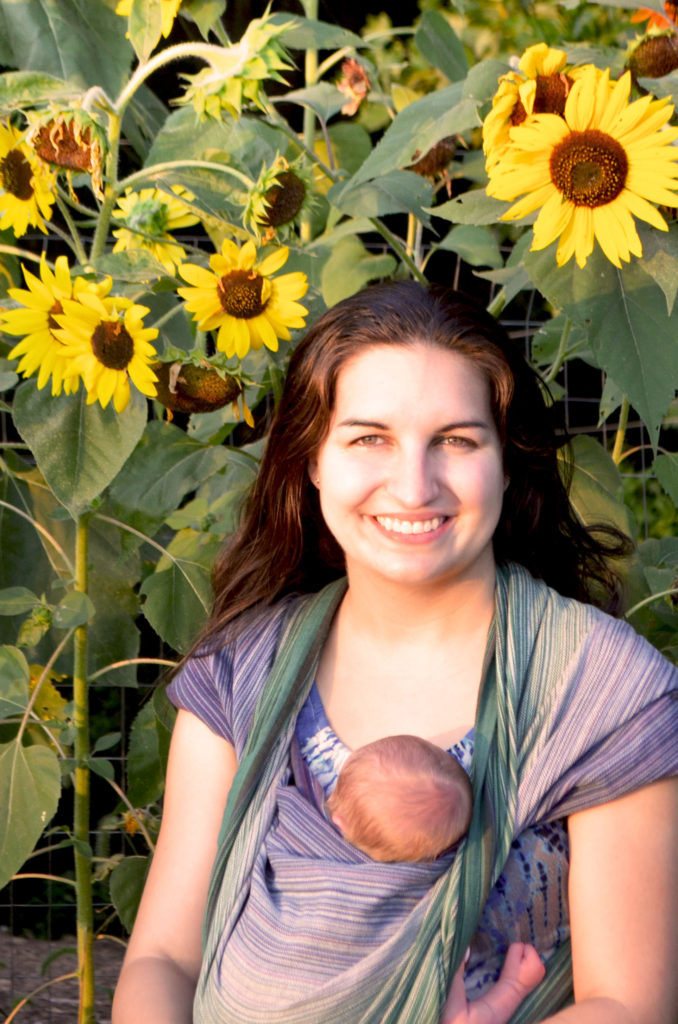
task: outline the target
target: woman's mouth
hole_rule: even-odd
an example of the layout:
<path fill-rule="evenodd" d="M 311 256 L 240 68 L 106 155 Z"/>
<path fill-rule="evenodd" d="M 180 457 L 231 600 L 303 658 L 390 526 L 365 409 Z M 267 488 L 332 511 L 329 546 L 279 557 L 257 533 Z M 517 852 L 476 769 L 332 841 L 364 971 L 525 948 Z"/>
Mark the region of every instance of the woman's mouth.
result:
<path fill-rule="evenodd" d="M 389 516 L 375 515 L 375 519 L 386 531 L 407 535 L 417 535 L 430 533 L 438 529 L 447 520 L 448 516 L 438 516 L 423 520 L 419 519 L 414 520 Z"/>

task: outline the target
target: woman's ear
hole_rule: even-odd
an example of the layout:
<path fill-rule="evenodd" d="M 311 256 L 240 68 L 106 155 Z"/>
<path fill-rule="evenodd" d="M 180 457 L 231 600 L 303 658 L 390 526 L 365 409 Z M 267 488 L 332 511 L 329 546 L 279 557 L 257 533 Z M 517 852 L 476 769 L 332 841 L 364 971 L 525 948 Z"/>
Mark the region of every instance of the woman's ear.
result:
<path fill-rule="evenodd" d="M 314 460 L 310 460 L 307 466 L 307 471 L 310 479 L 314 486 L 319 487 L 318 467 L 317 460 L 313 459 Z"/>

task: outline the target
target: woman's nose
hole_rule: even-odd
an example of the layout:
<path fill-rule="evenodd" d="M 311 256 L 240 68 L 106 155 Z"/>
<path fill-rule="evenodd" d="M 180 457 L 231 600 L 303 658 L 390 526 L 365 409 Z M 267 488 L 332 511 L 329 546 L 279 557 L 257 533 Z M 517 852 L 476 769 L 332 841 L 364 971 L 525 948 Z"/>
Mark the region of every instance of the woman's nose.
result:
<path fill-rule="evenodd" d="M 415 509 L 429 505 L 439 494 L 439 484 L 435 459 L 430 450 L 403 449 L 392 463 L 387 489 L 390 495 L 406 508 Z"/>

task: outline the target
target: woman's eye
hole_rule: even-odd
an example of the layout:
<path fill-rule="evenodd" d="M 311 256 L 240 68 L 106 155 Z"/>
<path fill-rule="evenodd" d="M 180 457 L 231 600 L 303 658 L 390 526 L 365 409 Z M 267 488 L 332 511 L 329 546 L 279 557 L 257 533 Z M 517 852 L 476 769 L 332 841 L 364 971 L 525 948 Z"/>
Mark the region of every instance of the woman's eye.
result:
<path fill-rule="evenodd" d="M 354 440 L 352 444 L 360 446 L 371 447 L 375 446 L 381 443 L 384 439 L 379 435 L 365 435 Z"/>
<path fill-rule="evenodd" d="M 440 443 L 446 446 L 462 448 L 474 448 L 478 446 L 472 438 L 456 435 L 440 438 Z"/>

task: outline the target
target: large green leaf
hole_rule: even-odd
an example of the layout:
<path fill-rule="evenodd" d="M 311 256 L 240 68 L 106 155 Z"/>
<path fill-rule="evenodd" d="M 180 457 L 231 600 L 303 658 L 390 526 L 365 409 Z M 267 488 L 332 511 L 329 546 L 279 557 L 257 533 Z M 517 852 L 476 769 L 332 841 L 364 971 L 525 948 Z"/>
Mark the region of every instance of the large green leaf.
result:
<path fill-rule="evenodd" d="M 144 807 L 158 800 L 162 795 L 164 788 L 167 752 L 170 732 L 158 718 L 153 701 L 148 701 L 142 708 L 134 720 L 130 733 L 127 757 L 128 784 L 127 793 L 130 802 L 136 807 Z"/>
<path fill-rule="evenodd" d="M 0 745 L 0 889 L 4 886 L 19 869 L 34 848 L 37 841 L 56 811 L 61 787 L 61 774 L 57 757 L 49 747 L 41 745 L 25 747 L 20 740 Z"/>
<path fill-rule="evenodd" d="M 79 94 L 73 85 L 52 76 L 32 71 L 7 72 L 0 76 L 0 109 L 8 112 L 20 108 L 24 108 L 51 102 L 56 103 L 66 103 L 74 98 Z"/>
<path fill-rule="evenodd" d="M 137 681 L 136 666 L 127 662 L 139 654 L 140 634 L 136 622 L 139 615 L 140 603 L 136 590 L 141 573 L 140 560 L 136 549 L 125 555 L 124 541 L 130 535 L 94 516 L 89 525 L 89 575 L 88 592 L 98 612 L 88 627 L 88 673 L 92 674 L 112 664 L 122 663 L 114 671 L 106 673 L 97 680 L 96 685 L 135 686 Z"/>
<path fill-rule="evenodd" d="M 155 0 L 132 0 L 128 23 L 129 36 L 136 53 L 141 61 L 146 61 L 154 49 L 160 38 L 162 27 L 162 6 Z"/>
<path fill-rule="evenodd" d="M 180 11 L 180 15 L 189 17 L 196 23 L 203 37 L 207 39 L 210 30 L 222 16 L 226 8 L 226 0 L 183 0 Z"/>
<path fill-rule="evenodd" d="M 438 142 L 447 136 L 460 133 L 481 123 L 477 111 L 477 101 L 463 97 L 463 83 L 456 83 L 430 94 L 404 108 L 393 121 L 380 141 L 352 180 L 354 185 L 380 176 L 394 169 L 407 167 L 428 151 Z"/>
<path fill-rule="evenodd" d="M 370 281 L 390 276 L 396 270 L 396 260 L 390 255 L 377 255 L 368 253 L 357 238 L 348 236 L 334 246 L 330 257 L 323 267 L 322 278 L 322 292 L 326 304 L 330 306 L 355 293 Z"/>
<path fill-rule="evenodd" d="M 570 500 L 579 519 L 586 524 L 605 524 L 614 526 L 630 536 L 634 534 L 634 525 L 631 519 L 629 510 L 623 502 L 623 490 L 621 477 L 618 469 L 609 454 L 601 444 L 593 438 L 585 435 L 579 435 L 572 440 L 572 448 L 574 467 L 570 491 Z"/>
<path fill-rule="evenodd" d="M 170 546 L 171 558 L 163 555 L 155 572 L 146 578 L 141 588 L 141 593 L 145 598 L 142 610 L 149 623 L 162 639 L 177 651 L 184 653 L 189 649 L 208 613 L 212 602 L 211 567 L 221 545 L 219 538 L 185 530 L 178 534 Z"/>
<path fill-rule="evenodd" d="M 653 472 L 657 477 L 662 487 L 678 508 L 678 454 L 672 453 L 660 454 L 654 461 L 653 466 Z"/>
<path fill-rule="evenodd" d="M 358 35 L 337 25 L 286 13 L 276 13 L 269 20 L 273 24 L 290 26 L 288 30 L 278 38 L 286 47 L 297 49 L 338 49 L 346 46 L 359 48 L 367 45 L 365 41 Z"/>
<path fill-rule="evenodd" d="M 110 881 L 110 887 L 111 899 L 123 925 L 129 933 L 132 929 L 150 864 L 150 857 L 130 856 L 123 859 L 115 868 L 111 874 Z"/>
<path fill-rule="evenodd" d="M 335 86 L 324 81 L 316 85 L 291 91 L 279 98 L 285 101 L 299 104 L 313 110 L 322 121 L 326 122 L 333 116 L 337 114 L 346 103 L 346 98 Z"/>
<path fill-rule="evenodd" d="M 612 376 L 643 420 L 655 445 L 662 419 L 678 386 L 678 312 L 667 315 L 664 297 L 653 279 L 645 272 L 641 261 L 635 261 L 619 270 L 610 263 L 597 248 L 581 270 L 572 259 L 562 268 L 555 264 L 555 243 L 542 252 L 528 254 L 523 262 L 534 284 L 552 304 L 562 309 L 575 322 L 587 325 L 591 347 L 598 365 Z"/>
<path fill-rule="evenodd" d="M 141 441 L 111 488 L 111 497 L 122 516 L 132 513 L 136 524 L 143 524 L 145 529 L 154 529 L 179 506 L 184 495 L 198 487 L 204 480 L 224 467 L 228 461 L 228 450 L 220 446 L 206 445 L 190 438 L 179 428 L 165 422 L 151 421 L 147 426 Z"/>
<path fill-rule="evenodd" d="M 200 123 L 198 129 L 194 110 L 189 107 L 184 107 L 169 115 L 162 129 L 155 138 L 148 157 L 147 166 L 176 160 L 221 159 L 238 169 L 246 171 L 253 177 L 258 176 L 262 163 L 271 164 L 277 153 L 286 154 L 291 143 L 283 132 L 260 120 L 255 119 L 244 114 L 237 120 L 229 118 L 218 121 L 212 118 Z"/>
<path fill-rule="evenodd" d="M 443 240 L 438 244 L 437 248 L 455 252 L 467 263 L 473 266 L 503 267 L 503 260 L 498 242 L 492 233 L 488 228 L 474 225 L 458 225 L 450 230 Z"/>
<path fill-rule="evenodd" d="M 339 209 L 355 217 L 380 217 L 391 213 L 408 212 L 420 218 L 424 223 L 428 223 L 428 218 L 423 210 L 432 200 L 432 186 L 428 180 L 413 172 L 402 170 L 393 170 L 372 181 L 356 185 L 353 180 L 333 186 L 328 193 L 328 200 Z"/>
<path fill-rule="evenodd" d="M 100 0 L 0 0 L 0 36 L 9 55 L 7 66 L 48 74 L 64 80 L 70 80 L 83 89 L 96 85 L 103 87 L 111 98 L 115 98 L 126 80 L 133 54 L 129 43 L 125 38 L 126 21 L 115 14 L 112 5 Z"/>
<path fill-rule="evenodd" d="M 114 478 L 133 450 L 142 434 L 147 415 L 147 401 L 133 389 L 130 404 L 122 414 L 117 414 L 110 404 L 105 410 L 97 403 L 86 405 L 87 394 L 82 386 L 76 395 L 52 396 L 48 388 L 37 390 L 34 380 L 24 383 L 16 392 L 13 409 L 15 424 L 20 434 L 29 446 L 46 481 L 56 496 L 74 515 L 85 510 Z"/>
<path fill-rule="evenodd" d="M 0 649 L 0 718 L 4 718 L 23 714 L 27 706 L 30 692 L 30 668 L 22 651 L 15 647 L 3 646 Z"/>
<path fill-rule="evenodd" d="M 458 197 L 426 211 L 438 217 L 458 224 L 489 225 L 497 222 L 511 204 L 488 196 L 484 188 L 469 190 Z"/>
<path fill-rule="evenodd" d="M 437 10 L 428 10 L 423 13 L 414 38 L 416 44 L 423 55 L 432 65 L 442 71 L 451 82 L 456 82 L 464 79 L 468 71 L 468 63 L 462 43 L 445 17 Z"/>

